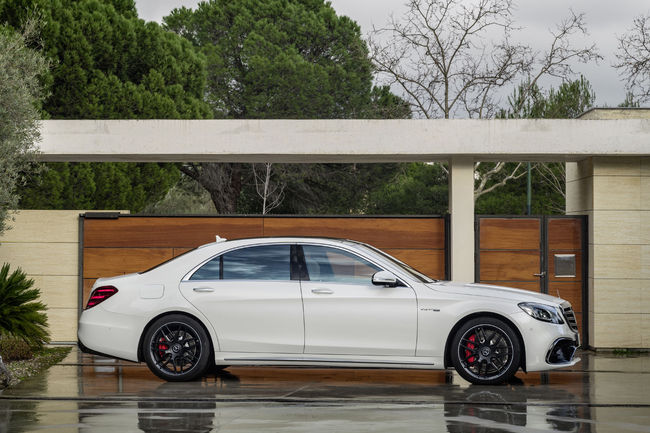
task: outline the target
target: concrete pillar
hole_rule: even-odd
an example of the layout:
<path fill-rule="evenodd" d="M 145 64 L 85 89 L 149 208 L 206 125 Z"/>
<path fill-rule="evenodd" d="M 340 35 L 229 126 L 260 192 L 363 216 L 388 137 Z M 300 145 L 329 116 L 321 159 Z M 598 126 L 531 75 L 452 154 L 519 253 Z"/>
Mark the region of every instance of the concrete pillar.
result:
<path fill-rule="evenodd" d="M 589 216 L 589 270 L 588 281 L 590 346 L 597 348 L 650 348 L 650 157 L 592 157 L 579 162 L 567 164 L 566 209 L 568 215 L 585 214 Z"/>
<path fill-rule="evenodd" d="M 474 162 L 472 157 L 464 157 L 462 158 L 454 158 L 449 161 L 449 205 L 451 216 L 450 241 L 451 255 L 451 280 L 465 282 L 475 282 L 474 269 L 475 258 L 474 253 L 474 168 Z"/>

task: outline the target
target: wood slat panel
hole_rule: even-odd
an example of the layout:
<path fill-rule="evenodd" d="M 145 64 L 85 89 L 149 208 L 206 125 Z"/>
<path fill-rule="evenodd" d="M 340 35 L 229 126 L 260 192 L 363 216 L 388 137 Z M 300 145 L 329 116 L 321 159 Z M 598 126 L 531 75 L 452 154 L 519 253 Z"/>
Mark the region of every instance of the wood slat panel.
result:
<path fill-rule="evenodd" d="M 264 236 L 319 236 L 351 239 L 365 242 L 382 249 L 399 248 L 444 249 L 444 220 L 440 218 L 413 219 L 405 218 L 265 218 L 264 223 Z"/>
<path fill-rule="evenodd" d="M 583 325 L 583 313 L 576 313 L 576 318 L 578 329 L 581 338 L 581 342 L 584 346 L 586 343 L 584 340 L 585 337 Z"/>
<path fill-rule="evenodd" d="M 82 308 L 85 308 L 86 305 L 90 295 L 91 289 L 96 280 L 95 278 L 84 278 L 83 283 L 83 295 Z"/>
<path fill-rule="evenodd" d="M 481 283 L 508 287 L 525 290 L 531 291 L 539 293 L 541 292 L 540 287 L 540 283 L 539 278 L 538 280 L 532 281 L 481 281 Z"/>
<path fill-rule="evenodd" d="M 428 276 L 435 279 L 445 279 L 445 256 L 444 251 L 438 250 L 429 250 L 393 249 L 388 249 L 384 251 L 404 262 Z"/>
<path fill-rule="evenodd" d="M 582 247 L 581 230 L 582 232 L 582 220 L 577 218 L 561 218 L 559 219 L 549 219 L 547 228 L 548 244 L 549 250 L 562 249 L 567 250 L 571 250 L 575 249 L 580 250 Z"/>
<path fill-rule="evenodd" d="M 136 272 L 141 272 L 173 257 L 173 248 L 84 248 L 84 259 L 83 274 L 84 278 L 91 278 L 108 277 Z"/>
<path fill-rule="evenodd" d="M 193 249 L 194 248 L 173 248 L 173 256 L 176 257 L 181 255 Z"/>
<path fill-rule="evenodd" d="M 530 281 L 534 278 L 533 273 L 540 273 L 540 261 L 539 252 L 535 251 L 482 251 L 480 257 L 480 281 Z"/>
<path fill-rule="evenodd" d="M 558 296 L 558 290 L 560 297 L 570 302 L 575 312 L 582 312 L 582 282 L 566 282 L 562 283 L 554 282 L 550 282 L 549 285 L 548 294 L 552 296 Z"/>
<path fill-rule="evenodd" d="M 222 217 L 209 218 L 175 217 L 164 218 L 154 217 L 124 217 L 117 219 L 84 219 L 84 247 L 182 247 L 191 248 L 214 241 L 216 235 L 231 239 L 238 238 L 257 237 L 262 235 L 262 218 Z"/>
<path fill-rule="evenodd" d="M 519 219 L 497 218 L 482 218 L 480 221 L 480 249 L 492 249 L 539 250 L 540 246 L 540 220 L 536 219 Z"/>
<path fill-rule="evenodd" d="M 548 273 L 549 283 L 556 282 L 576 282 L 582 280 L 582 252 L 579 250 L 563 250 L 557 250 L 553 251 L 550 251 L 547 259 L 548 265 Z M 576 272 L 575 277 L 555 277 L 555 254 L 575 254 L 576 264 Z"/>

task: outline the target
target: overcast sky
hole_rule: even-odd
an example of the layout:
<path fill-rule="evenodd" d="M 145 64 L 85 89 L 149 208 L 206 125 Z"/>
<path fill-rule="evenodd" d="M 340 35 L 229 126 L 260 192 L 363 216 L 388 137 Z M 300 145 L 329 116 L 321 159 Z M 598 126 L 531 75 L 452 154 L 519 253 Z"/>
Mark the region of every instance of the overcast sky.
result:
<path fill-rule="evenodd" d="M 577 13 L 585 12 L 587 25 L 590 35 L 588 40 L 582 40 L 583 45 L 594 41 L 605 59 L 597 65 L 576 65 L 574 69 L 588 78 L 594 88 L 599 106 L 615 106 L 624 100 L 625 90 L 617 72 L 611 65 L 615 61 L 614 54 L 617 42 L 616 37 L 626 32 L 632 25 L 635 16 L 650 13 L 650 0 L 518 0 L 514 18 L 517 25 L 525 30 L 517 37 L 521 42 L 530 44 L 535 49 L 542 50 L 550 44 L 549 28 L 569 14 L 569 7 Z M 365 37 L 371 30 L 373 25 L 379 27 L 385 24 L 391 14 L 399 18 L 405 11 L 404 0 L 331 0 L 332 5 L 339 15 L 346 15 L 357 21 Z M 182 6 L 194 8 L 199 0 L 135 0 L 140 18 L 150 21 L 160 21 L 174 8 Z"/>

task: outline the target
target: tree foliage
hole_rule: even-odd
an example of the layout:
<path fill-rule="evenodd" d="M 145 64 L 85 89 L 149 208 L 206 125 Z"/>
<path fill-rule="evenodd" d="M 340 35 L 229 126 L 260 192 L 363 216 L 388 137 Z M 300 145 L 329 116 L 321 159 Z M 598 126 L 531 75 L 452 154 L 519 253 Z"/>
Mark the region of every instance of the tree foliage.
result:
<path fill-rule="evenodd" d="M 528 81 L 523 82 L 516 88 L 508 99 L 508 106 L 500 111 L 498 118 L 532 118 L 565 119 L 576 118 L 588 109 L 592 107 L 595 101 L 595 92 L 587 79 L 581 75 L 577 80 L 562 82 L 557 89 L 552 87 L 545 93 L 539 86 Z"/>
<path fill-rule="evenodd" d="M 278 169 L 274 173 L 273 183 L 284 185 L 283 193 L 286 197 L 272 212 L 279 214 L 367 214 L 371 206 L 371 193 L 392 181 L 399 171 L 402 164 L 391 164 L 278 164 Z M 258 213 L 262 212 L 260 200 L 256 196 L 256 185 L 253 179 L 248 176 L 244 177 L 243 192 L 237 205 L 242 213 Z"/>
<path fill-rule="evenodd" d="M 194 11 L 183 7 L 175 10 L 163 20 L 166 27 L 190 40 L 206 56 L 208 75 L 206 96 L 216 118 L 291 118 L 296 119 L 319 118 L 353 118 L 410 117 L 410 110 L 404 101 L 391 93 L 388 87 L 372 88 L 372 65 L 358 25 L 347 17 L 337 16 L 330 4 L 322 0 L 244 0 L 238 1 L 215 0 L 200 3 Z M 185 164 L 181 170 L 208 190 L 219 213 L 232 213 L 246 209 L 263 210 L 264 194 L 259 195 L 255 186 L 255 172 L 250 164 Z M 277 203 L 276 212 L 301 209 L 310 212 L 316 208 L 306 209 L 301 203 L 309 203 L 311 195 L 321 197 L 331 184 L 323 180 L 326 175 L 326 166 L 275 165 L 269 166 L 267 186 L 273 183 L 284 193 L 286 206 Z M 333 173 L 358 174 L 359 166 L 340 167 L 332 165 Z M 319 191 L 307 191 L 305 187 L 326 189 Z M 301 175 L 308 179 L 294 182 Z"/>
<path fill-rule="evenodd" d="M 35 143 L 39 136 L 39 108 L 43 94 L 43 90 L 38 78 L 47 72 L 48 63 L 41 53 L 28 47 L 29 42 L 35 44 L 33 22 L 29 22 L 21 34 L 0 25 L 0 234 L 5 230 L 8 211 L 16 208 L 19 197 L 17 188 L 23 185 L 26 176 L 33 167 L 33 160 L 36 153 Z"/>
<path fill-rule="evenodd" d="M 300 1 L 296 0 L 242 0 L 238 1 L 214 0 L 207 2 L 201 2 L 195 10 L 184 8 L 176 9 L 163 20 L 166 27 L 188 39 L 205 54 L 208 64 L 207 97 L 216 117 L 233 118 L 340 118 L 359 117 L 369 102 L 371 88 L 372 68 L 358 25 L 345 16 L 337 16 L 332 7 L 321 0 Z"/>
<path fill-rule="evenodd" d="M 189 42 L 155 24 L 138 20 L 133 0 L 0 0 L 0 22 L 6 22 L 15 27 L 20 26 L 30 11 L 38 11 L 43 21 L 41 32 L 45 54 L 55 66 L 42 77 L 49 94 L 43 105 L 45 116 L 56 119 L 187 118 L 203 118 L 211 116 L 211 110 L 203 100 L 205 81 L 205 59 Z M 143 164 L 67 164 L 48 164 L 49 169 L 43 178 L 34 178 L 24 191 L 23 207 L 54 208 L 118 208 L 140 210 L 146 203 L 162 196 L 179 177 L 178 171 L 173 165 Z M 107 197 L 111 190 L 117 193 L 117 197 Z"/>
<path fill-rule="evenodd" d="M 442 215 L 448 213 L 448 178 L 447 173 L 440 164 L 411 163 L 404 165 L 398 173 L 388 182 L 371 192 L 369 197 L 367 213 L 389 215 L 393 214 L 412 215 L 433 214 Z"/>

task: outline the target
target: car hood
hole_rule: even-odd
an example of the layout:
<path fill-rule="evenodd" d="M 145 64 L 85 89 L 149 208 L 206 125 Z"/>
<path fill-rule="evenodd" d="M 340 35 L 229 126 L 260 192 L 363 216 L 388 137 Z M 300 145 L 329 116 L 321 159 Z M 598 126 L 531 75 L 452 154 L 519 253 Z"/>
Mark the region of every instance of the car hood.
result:
<path fill-rule="evenodd" d="M 540 302 L 553 305 L 559 305 L 565 301 L 560 298 L 548 295 L 525 290 L 501 286 L 473 283 L 456 283 L 447 281 L 427 285 L 431 288 L 440 292 L 457 294 L 461 295 L 476 296 L 501 299 L 519 302 Z"/>

